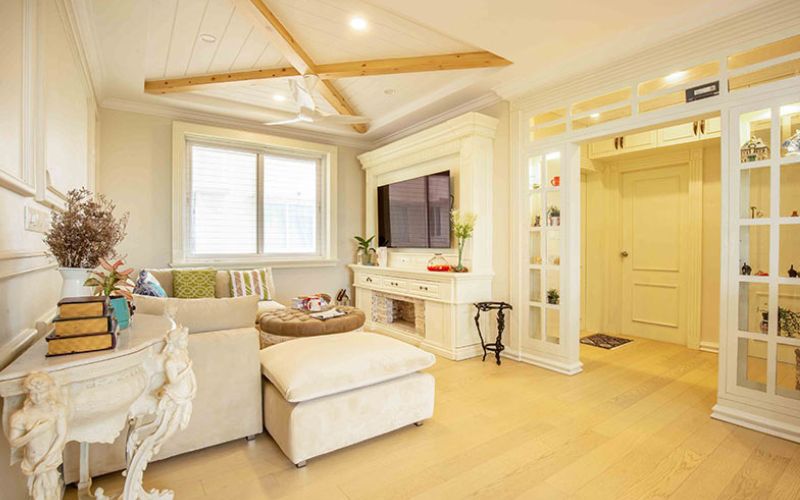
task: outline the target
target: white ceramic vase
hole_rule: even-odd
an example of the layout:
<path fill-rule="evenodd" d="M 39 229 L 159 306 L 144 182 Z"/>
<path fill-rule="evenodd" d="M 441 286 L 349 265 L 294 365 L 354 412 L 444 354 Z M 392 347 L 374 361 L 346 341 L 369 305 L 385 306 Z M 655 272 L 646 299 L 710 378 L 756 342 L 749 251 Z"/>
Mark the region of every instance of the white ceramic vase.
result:
<path fill-rule="evenodd" d="M 83 285 L 89 277 L 92 269 L 84 268 L 58 268 L 63 280 L 61 292 L 61 298 L 69 297 L 86 296 L 92 295 L 92 288 Z"/>

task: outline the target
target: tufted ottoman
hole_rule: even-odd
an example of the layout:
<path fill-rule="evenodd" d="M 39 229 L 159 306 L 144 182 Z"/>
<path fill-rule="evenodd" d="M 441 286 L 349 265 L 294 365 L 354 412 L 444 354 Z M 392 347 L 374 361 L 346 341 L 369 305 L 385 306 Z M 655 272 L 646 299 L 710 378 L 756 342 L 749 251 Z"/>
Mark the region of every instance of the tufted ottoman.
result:
<path fill-rule="evenodd" d="M 435 356 L 403 342 L 374 333 L 355 332 L 298 339 L 260 350 L 263 384 L 264 426 L 288 458 L 299 467 L 304 466 L 307 459 L 333 451 L 411 424 L 419 425 L 434 414 L 434 377 L 421 371 L 435 364 Z"/>
<path fill-rule="evenodd" d="M 343 316 L 322 320 L 311 317 L 311 312 L 302 311 L 290 308 L 263 311 L 258 317 L 257 322 L 261 340 L 261 348 L 299 338 L 358 331 L 362 328 L 365 322 L 365 314 L 358 308 L 340 306 L 336 308 L 347 313 Z"/>

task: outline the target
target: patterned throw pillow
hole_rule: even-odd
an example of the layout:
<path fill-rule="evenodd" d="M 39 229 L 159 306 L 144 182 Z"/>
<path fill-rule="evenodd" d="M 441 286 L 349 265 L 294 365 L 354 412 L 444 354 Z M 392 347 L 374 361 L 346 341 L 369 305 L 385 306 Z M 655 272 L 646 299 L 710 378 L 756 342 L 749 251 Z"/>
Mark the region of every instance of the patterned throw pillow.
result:
<path fill-rule="evenodd" d="M 261 301 L 271 300 L 268 283 L 269 278 L 268 271 L 263 269 L 246 270 L 242 271 L 235 270 L 229 271 L 230 278 L 231 296 L 236 297 L 251 295 L 257 295 Z"/>
<path fill-rule="evenodd" d="M 167 295 L 160 283 L 151 273 L 145 270 L 141 270 L 133 291 L 134 294 L 157 297 L 166 297 Z"/>
<path fill-rule="evenodd" d="M 192 269 L 190 270 L 173 270 L 173 285 L 175 298 L 215 298 L 216 270 L 212 269 Z"/>

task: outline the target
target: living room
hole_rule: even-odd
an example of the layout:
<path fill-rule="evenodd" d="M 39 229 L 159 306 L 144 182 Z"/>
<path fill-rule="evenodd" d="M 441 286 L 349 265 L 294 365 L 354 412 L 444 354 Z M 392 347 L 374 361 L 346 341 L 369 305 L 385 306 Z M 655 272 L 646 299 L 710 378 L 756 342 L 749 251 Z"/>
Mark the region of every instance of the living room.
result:
<path fill-rule="evenodd" d="M 800 203 L 800 16 L 793 1 L 721 0 L 560 5 L 439 1 L 330 0 L 5 0 L 0 6 L 3 31 L 0 172 L 0 387 L 3 498 L 540 498 L 800 498 Z"/>

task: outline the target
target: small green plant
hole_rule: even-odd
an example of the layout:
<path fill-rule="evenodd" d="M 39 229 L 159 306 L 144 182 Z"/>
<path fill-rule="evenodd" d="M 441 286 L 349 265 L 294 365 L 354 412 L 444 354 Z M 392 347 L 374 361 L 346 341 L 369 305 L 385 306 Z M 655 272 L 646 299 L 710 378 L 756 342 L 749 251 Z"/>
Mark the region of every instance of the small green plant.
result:
<path fill-rule="evenodd" d="M 132 300 L 132 291 L 134 284 L 130 278 L 133 269 L 120 269 L 124 264 L 123 260 L 119 259 L 112 263 L 110 263 L 103 258 L 99 258 L 100 268 L 92 271 L 92 274 L 83 285 L 93 287 L 95 295 L 101 295 L 109 297 L 125 297 L 128 301 Z"/>
<path fill-rule="evenodd" d="M 559 292 L 556 288 L 552 288 L 547 290 L 546 295 L 548 305 L 549 304 L 559 304 L 560 296 Z"/>
<path fill-rule="evenodd" d="M 462 262 L 464 246 L 467 239 L 471 238 L 474 231 L 477 220 L 477 215 L 471 212 L 461 213 L 455 209 L 451 213 L 453 231 L 457 240 L 458 256 L 458 264 L 452 269 L 457 272 L 466 272 L 467 270 Z"/>
<path fill-rule="evenodd" d="M 794 337 L 800 334 L 800 313 L 782 307 L 778 307 L 778 323 L 779 333 L 782 333 L 789 337 Z"/>
<path fill-rule="evenodd" d="M 372 242 L 375 237 L 374 235 L 369 238 L 365 238 L 357 236 L 353 237 L 357 241 L 358 251 L 358 255 L 360 256 L 362 265 L 371 265 L 371 254 L 376 252 L 372 247 Z"/>
<path fill-rule="evenodd" d="M 560 217 L 560 208 L 557 206 L 553 205 L 549 207 L 547 212 L 549 217 Z"/>

